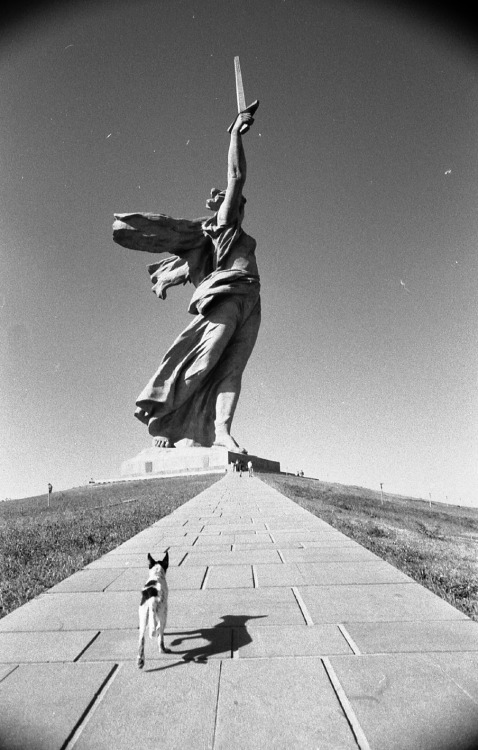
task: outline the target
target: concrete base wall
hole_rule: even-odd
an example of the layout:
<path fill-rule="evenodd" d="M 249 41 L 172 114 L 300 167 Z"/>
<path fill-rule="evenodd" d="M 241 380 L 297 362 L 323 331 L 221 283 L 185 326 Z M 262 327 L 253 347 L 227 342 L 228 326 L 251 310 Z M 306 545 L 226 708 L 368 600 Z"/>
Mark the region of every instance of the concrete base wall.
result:
<path fill-rule="evenodd" d="M 244 455 L 235 453 L 221 447 L 204 448 L 200 447 L 180 447 L 167 449 L 163 448 L 150 447 L 143 450 L 136 456 L 121 464 L 121 477 L 145 477 L 166 474 L 189 473 L 193 474 L 216 471 L 223 474 L 237 458 L 245 464 L 251 460 L 255 470 L 272 473 L 280 473 L 280 463 L 253 455 Z"/>

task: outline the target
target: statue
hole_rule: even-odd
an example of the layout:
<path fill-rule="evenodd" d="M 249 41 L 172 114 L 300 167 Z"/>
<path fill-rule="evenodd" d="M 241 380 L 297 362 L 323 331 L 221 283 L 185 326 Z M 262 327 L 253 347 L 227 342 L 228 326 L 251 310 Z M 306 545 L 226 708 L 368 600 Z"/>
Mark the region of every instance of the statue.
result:
<path fill-rule="evenodd" d="M 113 239 L 124 247 L 155 253 L 170 252 L 169 257 L 148 267 L 153 284 L 153 290 L 159 298 L 165 299 L 168 287 L 189 282 L 196 287 L 188 309 L 195 317 L 174 342 L 163 358 L 159 367 L 137 399 L 135 416 L 147 426 L 156 446 L 171 449 L 178 441 L 187 439 L 190 445 L 209 447 L 213 445 L 222 446 L 233 452 L 248 453 L 231 435 L 231 427 L 241 388 L 242 375 L 257 338 L 261 316 L 259 275 L 255 256 L 256 242 L 242 230 L 246 200 L 242 194 L 246 176 L 246 164 L 242 136 L 253 123 L 253 114 L 259 105 L 257 101 L 247 108 L 243 107 L 230 129 L 227 186 L 226 190 L 213 189 L 206 204 L 214 216 L 195 220 L 176 219 L 160 214 L 114 214 Z"/>

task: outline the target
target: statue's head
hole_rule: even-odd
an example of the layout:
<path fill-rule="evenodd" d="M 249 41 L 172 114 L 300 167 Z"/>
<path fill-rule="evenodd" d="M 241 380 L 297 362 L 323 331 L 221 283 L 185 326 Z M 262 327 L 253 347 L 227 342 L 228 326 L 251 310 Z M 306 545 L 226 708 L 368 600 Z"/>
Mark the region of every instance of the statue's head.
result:
<path fill-rule="evenodd" d="M 210 210 L 214 212 L 218 211 L 225 198 L 226 192 L 225 190 L 220 190 L 214 187 L 211 191 L 211 196 L 206 202 L 206 207 Z M 244 206 L 246 202 L 246 198 L 242 195 L 241 214 L 244 210 Z"/>

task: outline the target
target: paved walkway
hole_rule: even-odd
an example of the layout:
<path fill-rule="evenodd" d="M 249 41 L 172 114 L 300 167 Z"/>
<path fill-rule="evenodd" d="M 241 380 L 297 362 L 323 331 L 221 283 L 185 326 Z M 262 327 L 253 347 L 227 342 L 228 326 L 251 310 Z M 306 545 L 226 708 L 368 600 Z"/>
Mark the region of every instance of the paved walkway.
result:
<path fill-rule="evenodd" d="M 229 474 L 176 511 L 0 621 L 0 750 L 111 750 L 290 749 L 472 750 L 478 737 L 478 624 L 333 528 L 258 480 Z M 173 653 L 159 655 L 155 641 L 146 640 L 146 668 L 137 670 L 137 610 L 140 590 L 148 575 L 146 552 L 160 557 L 168 547 L 172 563 L 168 573 L 170 601 L 166 643 Z"/>

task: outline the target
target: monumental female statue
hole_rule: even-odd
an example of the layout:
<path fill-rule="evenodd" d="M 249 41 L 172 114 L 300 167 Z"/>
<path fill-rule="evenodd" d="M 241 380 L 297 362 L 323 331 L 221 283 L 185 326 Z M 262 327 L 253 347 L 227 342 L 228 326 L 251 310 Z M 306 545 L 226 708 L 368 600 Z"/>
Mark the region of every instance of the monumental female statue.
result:
<path fill-rule="evenodd" d="M 226 190 L 213 189 L 206 205 L 213 213 L 213 217 L 196 220 L 176 219 L 160 214 L 114 214 L 113 239 L 124 247 L 155 253 L 168 252 L 167 258 L 148 267 L 156 295 L 164 300 L 168 287 L 189 282 L 196 288 L 188 309 L 195 317 L 168 350 L 155 373 L 138 397 L 135 416 L 147 426 L 158 447 L 171 448 L 180 440 L 187 439 L 190 445 L 210 446 L 219 445 L 235 452 L 247 452 L 232 436 L 231 427 L 241 388 L 242 375 L 257 338 L 260 322 L 260 285 L 255 253 L 256 241 L 242 230 L 245 201 L 243 190 L 246 177 L 246 164 L 242 136 L 252 126 L 256 103 L 238 115 L 231 129 Z"/>

